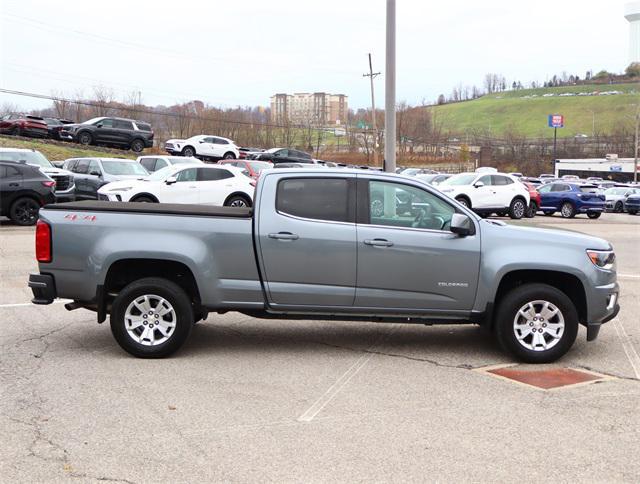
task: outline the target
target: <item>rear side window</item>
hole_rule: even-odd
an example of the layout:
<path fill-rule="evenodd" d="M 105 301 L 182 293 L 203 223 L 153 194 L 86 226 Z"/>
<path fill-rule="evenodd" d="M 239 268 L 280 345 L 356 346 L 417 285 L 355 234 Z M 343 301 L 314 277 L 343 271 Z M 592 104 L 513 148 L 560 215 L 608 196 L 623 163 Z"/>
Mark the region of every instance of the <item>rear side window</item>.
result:
<path fill-rule="evenodd" d="M 157 159 L 155 158 L 143 158 L 140 162 L 140 163 L 147 171 L 152 172 L 156 170 L 156 165 Z"/>
<path fill-rule="evenodd" d="M 492 175 L 492 181 L 493 185 L 508 185 L 514 183 L 511 179 L 504 176 L 496 175 Z"/>
<path fill-rule="evenodd" d="M 329 221 L 348 222 L 354 222 L 355 214 L 349 202 L 349 183 L 347 179 L 328 178 L 297 178 L 293 179 L 281 180 L 278 185 L 276 199 L 276 210 L 281 213 L 303 218 Z"/>
<path fill-rule="evenodd" d="M 114 120 L 114 128 L 118 129 L 133 130 L 133 123 L 129 121 L 119 120 Z"/>
<path fill-rule="evenodd" d="M 151 131 L 151 127 L 150 124 L 142 122 L 136 121 L 136 124 L 139 130 L 144 131 Z"/>
<path fill-rule="evenodd" d="M 581 186 L 580 189 L 581 192 L 586 193 L 597 193 L 598 190 L 597 187 L 591 186 Z"/>
<path fill-rule="evenodd" d="M 221 180 L 234 177 L 234 175 L 230 172 L 224 169 L 206 168 L 198 168 L 198 181 L 214 181 Z"/>

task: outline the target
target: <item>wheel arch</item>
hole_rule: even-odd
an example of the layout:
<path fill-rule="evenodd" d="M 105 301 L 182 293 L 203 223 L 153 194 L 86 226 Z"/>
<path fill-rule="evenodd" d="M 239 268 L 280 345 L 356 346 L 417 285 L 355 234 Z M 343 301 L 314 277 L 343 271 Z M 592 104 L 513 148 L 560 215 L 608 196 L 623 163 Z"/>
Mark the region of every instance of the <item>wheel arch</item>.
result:
<path fill-rule="evenodd" d="M 472 201 L 471 203 L 471 199 L 466 193 L 462 193 L 457 195 L 454 197 L 456 201 L 457 200 L 461 198 L 465 199 L 467 201 L 469 210 L 470 209 L 473 208 Z"/>
<path fill-rule="evenodd" d="M 246 193 L 241 191 L 237 191 L 228 195 L 225 199 L 224 205 L 225 204 L 226 206 L 227 201 L 233 197 L 236 196 L 240 196 L 246 200 L 249 204 L 250 207 L 253 207 L 253 201 L 251 197 Z"/>
<path fill-rule="evenodd" d="M 145 197 L 152 199 L 155 203 L 159 203 L 159 202 L 158 198 L 154 195 L 150 193 L 146 192 L 142 192 L 137 194 L 129 200 L 134 203 L 138 198 Z"/>
<path fill-rule="evenodd" d="M 517 269 L 506 273 L 502 276 L 499 283 L 493 300 L 496 308 L 499 305 L 501 300 L 510 290 L 527 283 L 539 283 L 548 285 L 556 288 L 568 296 L 574 304 L 578 313 L 580 323 L 587 321 L 587 310 L 588 312 L 586 293 L 583 282 L 576 275 L 566 272 L 543 269 Z M 493 325 L 493 318 L 490 318 L 490 324 Z"/>

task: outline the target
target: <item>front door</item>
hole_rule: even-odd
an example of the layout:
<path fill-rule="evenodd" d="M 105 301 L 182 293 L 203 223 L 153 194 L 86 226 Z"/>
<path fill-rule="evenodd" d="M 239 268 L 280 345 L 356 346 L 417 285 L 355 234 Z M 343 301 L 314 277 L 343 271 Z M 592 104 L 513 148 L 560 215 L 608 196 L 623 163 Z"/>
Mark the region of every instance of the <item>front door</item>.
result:
<path fill-rule="evenodd" d="M 358 255 L 358 270 L 356 296 L 354 306 L 361 308 L 382 308 L 387 310 L 472 310 L 478 283 L 480 256 L 480 237 L 478 233 L 462 238 L 449 231 L 450 221 L 457 209 L 444 197 L 413 185 L 374 179 L 363 182 L 359 182 L 359 202 L 365 203 L 365 210 L 360 210 L 357 229 Z M 384 210 L 380 210 L 380 196 Z M 360 196 L 360 191 L 365 191 L 365 196 Z"/>
<path fill-rule="evenodd" d="M 94 132 L 94 140 L 99 143 L 108 143 L 110 144 L 116 142 L 117 144 L 117 138 L 114 127 L 114 119 L 107 118 L 102 120 L 96 124 L 97 128 Z"/>
<path fill-rule="evenodd" d="M 262 192 L 262 201 L 268 200 L 277 206 L 261 210 L 257 228 L 261 269 L 267 285 L 269 303 L 275 307 L 297 307 L 316 308 L 332 306 L 352 307 L 355 291 L 357 257 L 355 215 L 355 175 L 328 175 L 323 178 L 287 178 L 265 186 Z"/>
<path fill-rule="evenodd" d="M 472 194 L 472 207 L 480 209 L 483 208 L 490 208 L 498 205 L 495 200 L 495 191 L 492 185 L 492 179 L 491 175 L 484 175 L 476 182 L 482 182 L 483 186 L 474 186 Z"/>
<path fill-rule="evenodd" d="M 200 194 L 197 179 L 197 168 L 188 168 L 180 171 L 175 174 L 176 182 L 167 184 L 167 183 L 162 184 L 158 189 L 158 198 L 161 203 L 174 203 L 195 204 L 199 203 Z"/>

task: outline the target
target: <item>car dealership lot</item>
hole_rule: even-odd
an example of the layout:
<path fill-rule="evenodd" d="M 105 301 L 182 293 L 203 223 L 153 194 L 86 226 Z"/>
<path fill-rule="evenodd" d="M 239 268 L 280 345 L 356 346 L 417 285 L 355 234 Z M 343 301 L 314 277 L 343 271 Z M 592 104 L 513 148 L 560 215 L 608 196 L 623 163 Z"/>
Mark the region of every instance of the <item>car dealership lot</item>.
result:
<path fill-rule="evenodd" d="M 638 412 L 640 397 L 640 216 L 605 214 L 599 219 L 546 217 L 519 220 L 517 224 L 573 230 L 609 239 L 617 251 L 622 310 L 617 318 L 604 326 L 597 341 L 587 344 L 582 326 L 574 348 L 551 368 L 589 369 L 605 377 L 598 383 L 545 391 L 493 377 L 482 368 L 515 363 L 496 348 L 491 337 L 478 327 L 256 320 L 237 313 L 213 315 L 195 327 L 191 338 L 179 353 L 167 360 L 139 360 L 128 356 L 115 343 L 106 324 L 96 325 L 94 313 L 83 310 L 67 312 L 61 304 L 32 307 L 25 279 L 36 267 L 33 255 L 33 230 L 0 222 L 0 346 L 0 432 L 4 441 L 0 455 L 0 480 L 19 481 L 75 479 L 128 481 L 269 480 L 273 481 L 472 480 L 546 481 L 550 480 L 639 481 L 640 419 Z M 519 364 L 526 371 L 541 368 Z"/>

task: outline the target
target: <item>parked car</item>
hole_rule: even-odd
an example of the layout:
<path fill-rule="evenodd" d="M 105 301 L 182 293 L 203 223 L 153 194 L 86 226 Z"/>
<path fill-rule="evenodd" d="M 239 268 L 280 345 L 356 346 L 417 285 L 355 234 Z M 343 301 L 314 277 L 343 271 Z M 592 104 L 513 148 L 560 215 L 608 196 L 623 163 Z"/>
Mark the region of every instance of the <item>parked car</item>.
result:
<path fill-rule="evenodd" d="M 0 133 L 9 134 L 19 136 L 25 136 L 41 138 L 46 138 L 48 135 L 48 130 L 47 125 L 42 117 L 18 113 L 11 113 L 5 115 L 0 118 Z"/>
<path fill-rule="evenodd" d="M 234 167 L 227 167 L 197 163 L 185 165 L 181 164 L 169 166 L 157 171 L 144 180 L 127 180 L 111 183 L 100 188 L 98 192 L 100 200 L 131 202 L 140 202 L 190 204 L 201 204 L 238 207 L 252 207 L 254 189 L 253 180 L 243 174 L 241 169 Z"/>
<path fill-rule="evenodd" d="M 605 208 L 605 195 L 597 193 L 597 186 L 590 184 L 581 184 L 566 182 L 554 182 L 537 188 L 541 196 L 540 209 L 545 215 L 549 216 L 553 215 L 556 211 L 560 211 L 563 218 L 572 218 L 577 214 L 586 213 L 589 218 L 596 219 L 600 217 Z"/>
<path fill-rule="evenodd" d="M 537 187 L 543 184 L 542 180 L 540 178 L 530 177 L 523 177 L 519 179 L 521 180 L 520 181 L 524 183 L 525 182 L 529 183 Z"/>
<path fill-rule="evenodd" d="M 588 177 L 587 176 L 586 181 L 597 185 L 598 183 L 603 181 L 603 178 L 601 177 Z"/>
<path fill-rule="evenodd" d="M 415 177 L 431 185 L 436 186 L 440 185 L 444 181 L 448 179 L 453 175 L 450 174 L 419 174 Z"/>
<path fill-rule="evenodd" d="M 612 187 L 614 188 L 609 188 L 604 191 L 605 199 L 605 210 L 620 213 L 625 212 L 625 201 L 629 195 L 640 194 L 640 188 L 624 187 Z"/>
<path fill-rule="evenodd" d="M 235 159 L 239 158 L 239 149 L 234 142 L 230 139 L 217 136 L 203 135 L 197 135 L 187 139 L 170 139 L 165 144 L 165 151 L 173 155 L 181 155 L 187 157 L 196 157 L 205 160 L 216 161 L 222 159 Z"/>
<path fill-rule="evenodd" d="M 38 214 L 41 207 L 55 201 L 54 188 L 56 183 L 38 168 L 30 165 L 11 161 L 5 161 L 0 158 L 0 216 L 7 216 L 16 224 L 25 226 L 35 224 L 38 218 Z"/>
<path fill-rule="evenodd" d="M 626 198 L 625 203 L 625 209 L 629 214 L 634 215 L 640 212 L 640 194 L 634 194 Z"/>
<path fill-rule="evenodd" d="M 557 177 L 553 174 L 540 174 L 538 178 L 542 180 L 547 179 L 554 179 Z"/>
<path fill-rule="evenodd" d="M 264 149 L 248 147 L 240 147 L 239 149 L 238 147 L 239 153 L 239 158 L 241 159 L 245 159 L 250 157 L 251 155 L 260 153 L 264 151 Z"/>
<path fill-rule="evenodd" d="M 135 152 L 141 152 L 146 148 L 152 147 L 154 134 L 151 127 L 148 123 L 131 119 L 106 117 L 97 117 L 78 124 L 64 125 L 59 134 L 61 139 L 75 142 L 85 145 L 99 145 L 114 146 L 125 149 L 130 149 Z"/>
<path fill-rule="evenodd" d="M 525 216 L 530 200 L 529 190 L 521 183 L 511 176 L 503 173 L 481 173 L 462 173 L 451 177 L 441 183 L 438 188 L 441 191 L 477 213 L 486 216 L 492 213 L 504 213 L 515 219 L 519 219 Z"/>
<path fill-rule="evenodd" d="M 192 157 L 172 156 L 146 155 L 138 157 L 136 161 L 142 165 L 149 173 L 152 173 L 168 166 L 178 164 L 189 164 L 198 163 L 203 164 L 202 160 Z"/>
<path fill-rule="evenodd" d="M 49 138 L 56 140 L 61 140 L 60 132 L 66 125 L 75 124 L 74 121 L 69 120 L 65 119 L 51 118 L 43 118 L 47 126 Z"/>
<path fill-rule="evenodd" d="M 615 256 L 609 241 L 581 234 L 514 226 L 481 220 L 473 212 L 420 181 L 407 177 L 366 171 L 325 169 L 267 170 L 258 181 L 254 209 L 240 208 L 106 202 L 59 204 L 43 209 L 35 243 L 39 270 L 28 277 L 35 304 L 50 304 L 57 298 L 69 298 L 68 309 L 85 308 L 96 312 L 99 323 L 110 314 L 111 331 L 119 345 L 130 354 L 144 358 L 167 357 L 186 342 L 194 323 L 215 312 L 238 311 L 250 317 L 305 320 L 330 319 L 426 324 L 477 323 L 492 332 L 504 350 L 528 363 L 549 363 L 563 356 L 573 346 L 580 325 L 585 325 L 587 341 L 595 340 L 602 326 L 620 312 Z M 372 212 L 371 193 L 383 193 L 390 212 L 375 216 Z M 397 192 L 405 192 L 412 201 L 411 215 L 397 217 Z"/>
<path fill-rule="evenodd" d="M 316 164 L 315 163 L 312 156 L 305 152 L 298 150 L 287 148 L 273 148 L 254 155 L 249 158 L 252 159 L 271 162 L 275 165 L 282 163 Z"/>
<path fill-rule="evenodd" d="M 563 180 L 568 182 L 569 181 L 578 181 L 581 179 L 576 175 L 564 175 L 560 178 Z"/>
<path fill-rule="evenodd" d="M 529 205 L 526 212 L 525 216 L 528 218 L 534 218 L 541 204 L 541 196 L 536 187 L 533 183 L 529 182 L 522 182 L 529 191 L 530 199 Z"/>
<path fill-rule="evenodd" d="M 135 160 L 115 158 L 74 158 L 65 161 L 65 168 L 74 174 L 76 189 L 76 198 L 79 200 L 94 200 L 98 198 L 98 189 L 104 185 L 114 181 L 146 178 L 149 174 L 145 168 Z"/>
<path fill-rule="evenodd" d="M 252 160 L 247 160 L 242 159 L 238 160 L 223 160 L 219 162 L 219 165 L 228 166 L 233 166 L 241 169 L 246 172 L 245 174 L 251 178 L 257 180 L 263 170 L 272 168 L 275 166 L 271 163 L 262 161 Z"/>
<path fill-rule="evenodd" d="M 429 174 L 438 174 L 438 172 L 434 170 L 430 169 L 422 168 L 407 168 L 400 172 L 401 175 L 408 176 L 426 175 Z"/>
<path fill-rule="evenodd" d="M 30 165 L 39 168 L 43 173 L 56 182 L 54 194 L 56 202 L 75 201 L 75 184 L 73 174 L 67 170 L 55 167 L 43 154 L 38 151 L 32 149 L 6 148 L 0 147 L 0 160 L 17 162 Z"/>
<path fill-rule="evenodd" d="M 518 172 L 511 172 L 508 174 L 518 179 L 519 179 L 525 176 L 522 173 Z"/>

